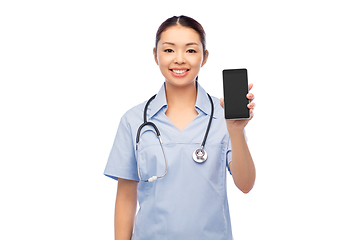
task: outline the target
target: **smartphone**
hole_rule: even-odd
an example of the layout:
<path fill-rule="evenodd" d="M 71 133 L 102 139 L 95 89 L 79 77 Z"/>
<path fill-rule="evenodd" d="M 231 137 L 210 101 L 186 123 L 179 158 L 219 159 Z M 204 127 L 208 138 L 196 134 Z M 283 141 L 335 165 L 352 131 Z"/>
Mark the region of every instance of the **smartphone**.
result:
<path fill-rule="evenodd" d="M 223 83 L 224 99 L 225 119 L 250 119 L 250 110 L 247 106 L 249 103 L 249 99 L 245 96 L 249 93 L 248 84 L 248 80 L 247 69 L 224 69 L 223 72 Z"/>

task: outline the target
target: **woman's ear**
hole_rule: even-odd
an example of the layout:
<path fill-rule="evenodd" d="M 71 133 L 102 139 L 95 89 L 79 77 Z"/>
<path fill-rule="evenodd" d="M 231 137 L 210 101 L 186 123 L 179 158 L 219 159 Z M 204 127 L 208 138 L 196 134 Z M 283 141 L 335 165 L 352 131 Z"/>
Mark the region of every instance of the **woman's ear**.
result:
<path fill-rule="evenodd" d="M 153 49 L 153 53 L 156 64 L 159 65 L 158 62 L 156 51 L 155 46 Z"/>
<path fill-rule="evenodd" d="M 207 49 L 206 52 L 202 62 L 201 67 L 203 67 L 203 64 L 204 66 L 207 61 L 209 53 Z"/>

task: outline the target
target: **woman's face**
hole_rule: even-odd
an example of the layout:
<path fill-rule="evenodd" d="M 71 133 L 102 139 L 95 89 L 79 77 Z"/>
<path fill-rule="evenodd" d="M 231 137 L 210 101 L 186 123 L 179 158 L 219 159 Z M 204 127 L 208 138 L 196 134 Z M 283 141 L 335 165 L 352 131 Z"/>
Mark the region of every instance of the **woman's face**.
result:
<path fill-rule="evenodd" d="M 196 31 L 190 28 L 179 26 L 173 26 L 163 32 L 157 46 L 157 51 L 153 50 L 156 63 L 159 65 L 160 69 L 167 83 L 178 86 L 185 86 L 194 82 L 201 68 L 206 62 L 208 55 L 208 51 L 206 51 L 206 55 L 204 56 L 202 43 L 201 42 L 200 37 Z"/>

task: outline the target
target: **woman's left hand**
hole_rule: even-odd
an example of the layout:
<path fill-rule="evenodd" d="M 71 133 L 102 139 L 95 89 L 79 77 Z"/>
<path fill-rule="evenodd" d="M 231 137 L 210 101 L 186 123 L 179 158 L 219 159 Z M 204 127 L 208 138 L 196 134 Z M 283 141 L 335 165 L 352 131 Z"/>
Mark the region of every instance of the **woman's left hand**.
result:
<path fill-rule="evenodd" d="M 250 100 L 249 104 L 247 106 L 250 110 L 250 118 L 248 119 L 231 120 L 227 120 L 226 122 L 229 133 L 234 132 L 238 132 L 243 130 L 249 121 L 253 118 L 254 114 L 255 103 L 253 102 L 254 98 L 254 94 L 249 92 L 246 97 Z M 220 100 L 220 104 L 224 109 L 224 100 L 222 97 Z M 252 83 L 250 84 L 249 85 L 249 91 L 252 89 L 253 85 Z"/>

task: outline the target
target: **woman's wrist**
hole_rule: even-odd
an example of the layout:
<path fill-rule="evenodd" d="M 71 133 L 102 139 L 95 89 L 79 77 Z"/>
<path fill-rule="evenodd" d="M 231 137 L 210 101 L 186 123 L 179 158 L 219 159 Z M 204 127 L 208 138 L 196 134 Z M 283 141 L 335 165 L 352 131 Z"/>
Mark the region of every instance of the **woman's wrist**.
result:
<path fill-rule="evenodd" d="M 244 128 L 239 129 L 233 128 L 229 129 L 228 130 L 230 138 L 231 139 L 235 137 L 237 138 L 241 138 L 243 137 L 245 138 Z"/>

